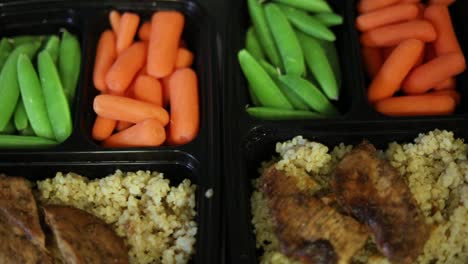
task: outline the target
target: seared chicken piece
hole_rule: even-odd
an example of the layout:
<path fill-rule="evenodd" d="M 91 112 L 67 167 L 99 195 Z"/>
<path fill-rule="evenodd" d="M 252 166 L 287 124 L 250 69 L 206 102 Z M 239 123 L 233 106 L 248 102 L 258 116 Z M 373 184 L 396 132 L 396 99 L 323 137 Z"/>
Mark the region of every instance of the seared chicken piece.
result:
<path fill-rule="evenodd" d="M 45 236 L 41 228 L 37 206 L 30 187 L 28 181 L 22 178 L 0 176 L 0 215 L 3 215 L 12 225 L 13 231 L 18 235 L 22 235 L 23 233 L 37 246 L 42 250 L 45 249 Z"/>
<path fill-rule="evenodd" d="M 123 239 L 117 236 L 110 226 L 96 217 L 82 210 L 67 206 L 49 205 L 44 207 L 45 220 L 54 234 L 54 238 L 61 253 L 64 263 L 79 264 L 109 264 L 107 263 L 121 264 L 128 263 L 128 251 L 124 243 Z"/>
<path fill-rule="evenodd" d="M 287 175 L 283 172 L 276 170 L 273 166 L 265 170 L 261 178 L 261 191 L 265 194 L 268 201 L 269 210 L 272 217 L 276 233 L 280 241 L 283 253 L 304 263 L 347 263 L 365 243 L 368 236 L 367 228 L 350 217 L 341 215 L 334 209 L 313 196 L 311 192 L 304 188 L 300 188 L 296 177 Z M 313 179 L 301 179 L 301 186 L 313 186 Z"/>
<path fill-rule="evenodd" d="M 413 263 L 421 252 L 430 234 L 430 227 L 426 224 L 423 216 L 419 210 L 413 197 L 408 187 L 398 172 L 386 161 L 378 158 L 374 146 L 367 142 L 363 142 L 347 155 L 343 159 L 335 169 L 332 185 L 338 201 L 346 210 L 362 222 L 367 224 L 372 231 L 376 243 L 380 251 L 394 263 Z"/>
<path fill-rule="evenodd" d="M 42 250 L 30 241 L 29 237 L 25 233 L 19 234 L 14 232 L 13 230 L 19 228 L 14 224 L 13 224 L 2 215 L 0 215 L 0 263 L 11 264 L 49 264 L 53 263 L 50 257 Z"/>

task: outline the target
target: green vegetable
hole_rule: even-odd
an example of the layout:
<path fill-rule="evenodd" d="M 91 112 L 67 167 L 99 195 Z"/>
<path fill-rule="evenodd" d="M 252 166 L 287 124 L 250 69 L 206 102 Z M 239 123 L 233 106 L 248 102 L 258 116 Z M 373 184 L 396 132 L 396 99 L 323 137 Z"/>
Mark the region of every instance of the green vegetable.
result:
<path fill-rule="evenodd" d="M 20 99 L 18 101 L 14 115 L 14 123 L 17 130 L 21 130 L 25 129 L 28 125 L 28 119 L 23 102 L 20 97 Z"/>
<path fill-rule="evenodd" d="M 36 136 L 31 126 L 30 125 L 29 123 L 28 125 L 24 130 L 20 131 L 20 134 L 24 136 Z"/>
<path fill-rule="evenodd" d="M 46 104 L 40 81 L 31 61 L 25 54 L 21 54 L 18 59 L 17 69 L 18 73 L 18 80 L 22 98 L 31 127 L 38 136 L 51 139 L 55 139 L 54 133 L 48 116 Z"/>
<path fill-rule="evenodd" d="M 312 16 L 309 15 L 304 11 L 284 5 L 281 5 L 282 10 L 289 20 L 295 27 L 303 32 L 320 39 L 331 41 L 335 41 L 336 39 L 334 33 L 318 20 Z"/>
<path fill-rule="evenodd" d="M 51 57 L 47 51 L 43 51 L 39 53 L 38 60 L 38 69 L 49 118 L 55 137 L 60 144 L 67 139 L 72 133 L 72 123 L 69 105 L 61 83 L 59 75 Z"/>
<path fill-rule="evenodd" d="M 256 33 L 254 27 L 250 27 L 247 32 L 246 37 L 246 49 L 254 58 L 259 59 L 265 59 L 262 48 L 257 38 Z"/>
<path fill-rule="evenodd" d="M 15 128 L 13 120 L 10 120 L 7 124 L 7 126 L 2 130 L 0 130 L 0 134 L 14 134 L 16 132 L 16 128 Z"/>
<path fill-rule="evenodd" d="M 254 93 L 253 88 L 249 85 L 248 89 L 250 98 L 251 100 L 253 105 L 256 106 L 261 106 L 261 104 L 259 100 L 255 94 Z"/>
<path fill-rule="evenodd" d="M 0 42 L 0 70 L 2 69 L 11 52 L 13 48 L 13 47 L 7 38 L 2 38 Z"/>
<path fill-rule="evenodd" d="M 39 137 L 24 136 L 12 135 L 0 135 L 0 148 L 16 148 L 14 149 L 23 148 L 46 147 L 57 145 L 57 142 L 47 139 Z"/>
<path fill-rule="evenodd" d="M 59 53 L 59 66 L 58 66 L 61 79 L 65 93 L 70 104 L 71 105 L 73 101 L 79 77 L 81 64 L 81 51 L 80 44 L 78 40 L 75 36 L 64 30 L 60 44 Z"/>
<path fill-rule="evenodd" d="M 325 51 L 326 55 L 334 73 L 338 87 L 338 90 L 340 86 L 341 87 L 342 80 L 341 73 L 341 68 L 340 66 L 338 54 L 335 43 L 321 40 L 320 44 Z"/>
<path fill-rule="evenodd" d="M 18 36 L 10 39 L 15 47 L 18 47 L 22 45 L 30 43 L 37 42 L 38 42 L 40 46 L 44 38 L 44 36 L 22 35 L 24 36 Z"/>
<path fill-rule="evenodd" d="M 324 116 L 315 112 L 298 110 L 290 110 L 273 108 L 263 107 L 250 107 L 246 109 L 246 110 L 250 115 L 260 119 L 269 120 L 288 120 L 311 119 L 317 119 L 324 118 Z"/>
<path fill-rule="evenodd" d="M 320 85 L 322 91 L 326 94 L 328 98 L 332 100 L 336 100 L 339 98 L 339 94 L 338 85 L 331 65 L 326 55 L 325 51 L 320 44 L 318 40 L 313 37 L 307 35 L 297 31 L 304 52 L 307 64 L 309 68 Z"/>
<path fill-rule="evenodd" d="M 253 58 L 249 52 L 245 50 L 241 50 L 238 54 L 239 63 L 246 78 L 248 80 L 253 92 L 258 99 L 261 105 L 271 107 L 286 109 L 293 109 L 292 105 L 288 101 L 274 82 L 257 61 Z"/>
<path fill-rule="evenodd" d="M 282 82 L 304 100 L 309 107 L 314 110 L 327 116 L 335 116 L 339 113 L 335 108 L 326 97 L 326 96 L 321 93 L 319 89 L 315 87 L 312 83 L 300 77 L 291 75 L 285 75 L 279 77 L 280 81 Z"/>
<path fill-rule="evenodd" d="M 248 5 L 249 13 L 257 34 L 258 39 L 266 55 L 273 64 L 279 67 L 282 67 L 281 60 L 278 50 L 276 46 L 265 16 L 264 10 L 260 1 L 256 0 L 248 0 Z"/>
<path fill-rule="evenodd" d="M 6 62 L 0 74 L 0 96 L 1 100 L 0 107 L 0 130 L 3 130 L 9 121 L 13 114 L 15 110 L 20 94 L 19 86 L 17 76 L 17 63 L 19 55 L 23 53 L 32 58 L 38 49 L 40 45 L 37 41 L 19 46 L 11 53 Z"/>
<path fill-rule="evenodd" d="M 302 99 L 298 96 L 290 89 L 286 86 L 280 81 L 279 80 L 280 75 L 278 71 L 270 64 L 266 61 L 260 60 L 260 64 L 270 76 L 283 93 L 294 108 L 294 109 L 301 110 L 309 110 L 309 108 Z"/>
<path fill-rule="evenodd" d="M 288 5 L 311 12 L 332 12 L 331 8 L 325 0 L 274 0 L 274 2 L 276 2 Z"/>
<path fill-rule="evenodd" d="M 299 76 L 303 76 L 305 72 L 305 65 L 304 58 L 300 44 L 293 29 L 288 20 L 279 7 L 275 4 L 265 4 L 265 11 L 266 17 L 282 59 L 286 73 Z"/>
<path fill-rule="evenodd" d="M 314 17 L 324 24 L 326 26 L 335 26 L 343 24 L 343 17 L 335 13 L 330 12 L 328 13 L 320 13 L 315 15 Z"/>
<path fill-rule="evenodd" d="M 49 38 L 46 42 L 42 50 L 44 50 L 48 51 L 52 58 L 55 64 L 57 65 L 59 54 L 60 40 L 58 36 L 54 35 L 53 35 L 49 37 Z"/>

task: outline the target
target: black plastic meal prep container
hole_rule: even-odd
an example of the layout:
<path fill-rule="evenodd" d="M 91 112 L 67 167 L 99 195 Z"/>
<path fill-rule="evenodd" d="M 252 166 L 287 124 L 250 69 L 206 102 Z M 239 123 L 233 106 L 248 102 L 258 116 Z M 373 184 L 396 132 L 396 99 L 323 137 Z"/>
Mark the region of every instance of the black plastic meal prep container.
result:
<path fill-rule="evenodd" d="M 196 237 L 195 255 L 192 256 L 191 263 L 220 263 L 221 251 L 218 247 L 222 244 L 221 201 L 221 132 L 220 107 L 221 65 L 220 50 L 222 45 L 219 30 L 218 15 L 213 7 L 219 6 L 213 1 L 178 0 L 156 1 L 62 1 L 16 1 L 0 2 L 0 36 L 58 34 L 61 28 L 66 28 L 80 39 L 82 54 L 82 64 L 80 77 L 75 99 L 71 106 L 73 122 L 73 133 L 67 141 L 55 147 L 39 149 L 0 149 L 0 172 L 12 176 L 23 176 L 32 181 L 55 177 L 56 172 L 74 172 L 90 178 L 101 178 L 114 173 L 116 169 L 127 171 L 147 170 L 163 172 L 173 185 L 180 183 L 185 177 L 197 185 L 196 204 L 198 230 Z M 109 29 L 108 14 L 113 9 L 120 11 L 130 11 L 138 13 L 143 21 L 149 20 L 154 12 L 160 10 L 177 10 L 185 15 L 185 26 L 183 36 L 189 48 L 196 55 L 193 67 L 198 76 L 200 105 L 200 132 L 193 142 L 181 146 L 166 146 L 147 148 L 122 148 L 110 149 L 102 147 L 91 139 L 91 130 L 96 116 L 92 107 L 93 101 L 98 92 L 93 86 L 92 75 L 97 44 L 100 35 L 104 30 Z M 209 189 L 213 189 L 213 196 L 209 198 L 204 195 Z"/>
<path fill-rule="evenodd" d="M 385 149 L 391 142 L 411 142 L 421 133 L 426 133 L 435 129 L 445 129 L 455 132 L 455 136 L 468 140 L 468 75 L 466 71 L 457 78 L 457 89 L 462 93 L 462 102 L 455 115 L 439 117 L 404 117 L 396 118 L 384 116 L 375 111 L 367 101 L 366 92 L 369 81 L 366 77 L 360 52 L 359 33 L 355 28 L 356 8 L 357 1 L 335 0 L 328 1 L 335 12 L 344 16 L 344 24 L 333 29 L 337 37 L 336 43 L 340 60 L 343 79 L 340 98 L 336 104 L 343 115 L 333 118 L 317 120 L 277 121 L 260 120 L 250 116 L 245 110 L 246 106 L 251 105 L 246 80 L 242 73 L 237 58 L 237 52 L 245 47 L 245 33 L 251 24 L 248 12 L 246 0 L 230 1 L 226 41 L 227 75 L 225 80 L 226 84 L 223 95 L 223 108 L 224 132 L 223 138 L 225 199 L 226 203 L 224 212 L 227 220 L 226 245 L 226 263 L 258 263 L 262 251 L 256 248 L 250 201 L 253 189 L 252 181 L 260 176 L 258 170 L 262 161 L 267 161 L 278 155 L 275 151 L 276 143 L 285 141 L 300 135 L 307 139 L 322 143 L 332 149 L 341 142 L 347 145 L 356 144 L 366 139 L 381 149 Z M 456 32 L 464 53 L 468 55 L 468 30 L 465 26 L 464 19 L 468 13 L 468 1 L 457 1 L 450 9 Z"/>

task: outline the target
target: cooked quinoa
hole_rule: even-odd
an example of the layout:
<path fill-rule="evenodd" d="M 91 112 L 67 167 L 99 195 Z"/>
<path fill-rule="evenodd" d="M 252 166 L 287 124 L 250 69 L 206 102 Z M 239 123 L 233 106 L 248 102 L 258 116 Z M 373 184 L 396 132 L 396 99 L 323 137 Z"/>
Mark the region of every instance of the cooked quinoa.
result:
<path fill-rule="evenodd" d="M 435 130 L 426 134 L 420 134 L 413 143 L 405 144 L 391 143 L 386 151 L 381 153 L 401 174 L 407 182 L 409 187 L 428 223 L 433 226 L 432 234 L 425 246 L 424 251 L 418 259 L 417 263 L 440 264 L 444 263 L 457 264 L 468 263 L 468 206 L 468 146 L 463 140 L 455 138 L 453 132 Z M 278 159 L 263 164 L 260 173 L 265 166 L 274 162 L 277 169 L 282 170 L 291 176 L 298 177 L 312 177 L 320 184 L 313 191 L 328 191 L 331 173 L 336 165 L 353 147 L 341 144 L 330 151 L 328 147 L 319 143 L 309 141 L 298 135 L 291 140 L 276 144 L 276 151 L 279 155 Z M 279 242 L 274 233 L 273 224 L 269 215 L 266 199 L 258 189 L 258 181 L 254 180 L 255 190 L 251 198 L 254 230 L 256 237 L 256 245 L 263 253 L 260 259 L 260 263 L 297 263 L 280 253 Z M 382 264 L 389 263 L 376 249 L 375 243 L 370 239 L 364 248 L 353 258 L 353 263 L 365 263 Z"/>
<path fill-rule="evenodd" d="M 177 186 L 171 186 L 169 180 L 164 178 L 162 173 L 146 171 L 124 172 L 118 170 L 113 174 L 101 179 L 91 180 L 79 175 L 72 173 L 67 174 L 57 173 L 54 178 L 38 182 L 38 198 L 42 203 L 53 204 L 70 205 L 88 211 L 113 226 L 117 234 L 124 238 L 129 248 L 129 258 L 131 263 L 187 263 L 194 252 L 194 246 L 196 241 L 197 225 L 194 220 L 196 215 L 195 206 L 195 193 L 196 187 L 187 178 Z"/>

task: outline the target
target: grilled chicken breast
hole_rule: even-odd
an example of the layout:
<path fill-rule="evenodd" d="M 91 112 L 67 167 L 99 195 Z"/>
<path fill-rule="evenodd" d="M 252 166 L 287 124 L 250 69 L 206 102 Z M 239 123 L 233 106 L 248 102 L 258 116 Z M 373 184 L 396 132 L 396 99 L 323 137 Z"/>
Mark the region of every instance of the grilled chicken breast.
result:
<path fill-rule="evenodd" d="M 357 251 L 362 248 L 368 237 L 368 232 L 366 228 L 351 217 L 342 215 L 319 199 L 313 196 L 313 193 L 307 190 L 306 186 L 316 186 L 312 178 L 301 179 L 299 184 L 297 177 L 287 175 L 283 172 L 276 170 L 273 166 L 265 170 L 260 180 L 261 190 L 266 196 L 277 235 L 280 241 L 283 253 L 288 256 L 305 263 L 317 264 L 324 263 L 348 263 Z"/>
<path fill-rule="evenodd" d="M 334 172 L 332 183 L 332 187 L 339 203 L 342 207 L 371 229 L 376 243 L 381 252 L 394 263 L 413 263 L 421 252 L 430 234 L 430 227 L 426 224 L 423 216 L 418 209 L 416 202 L 403 179 L 396 170 L 386 161 L 378 158 L 374 146 L 367 142 L 363 142 L 347 155 L 343 159 L 337 166 Z"/>
<path fill-rule="evenodd" d="M 65 263 L 76 264 L 110 264 L 114 263 L 123 264 L 128 263 L 128 251 L 122 238 L 118 237 L 112 229 L 106 223 L 94 216 L 82 210 L 68 206 L 48 205 L 44 207 L 45 220 L 47 224 L 53 232 L 55 241 Z"/>

